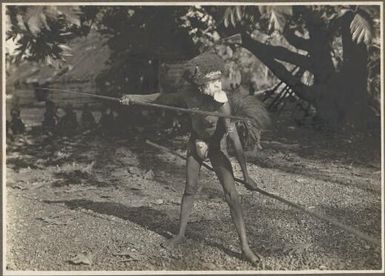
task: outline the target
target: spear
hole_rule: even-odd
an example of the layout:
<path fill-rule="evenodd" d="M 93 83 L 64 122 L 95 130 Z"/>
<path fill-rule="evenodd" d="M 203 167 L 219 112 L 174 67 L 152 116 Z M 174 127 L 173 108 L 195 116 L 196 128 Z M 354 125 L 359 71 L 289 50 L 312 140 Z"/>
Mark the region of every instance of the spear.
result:
<path fill-rule="evenodd" d="M 181 112 L 185 113 L 196 114 L 207 116 L 214 116 L 223 118 L 227 118 L 239 121 L 249 121 L 250 119 L 237 116 L 230 115 L 226 115 L 218 112 L 213 112 L 205 111 L 194 109 L 190 109 L 159 104 L 130 100 L 130 105 L 135 105 L 156 108 L 169 110 Z M 73 90 L 69 90 L 50 88 L 38 88 L 44 90 L 55 92 L 60 92 L 74 94 L 87 96 L 101 99 L 106 100 L 116 101 L 117 102 L 122 103 L 120 98 L 113 97 L 93 94 L 94 93 L 78 92 Z"/>
<path fill-rule="evenodd" d="M 159 104 L 151 103 L 147 103 L 139 101 L 130 100 L 130 104 L 148 107 L 163 109 L 193 114 L 198 114 L 206 116 L 212 116 L 232 119 L 238 121 L 242 121 L 249 122 L 250 119 L 237 116 L 230 115 L 226 115 L 221 113 L 215 112 L 211 112 L 194 109 L 190 109 Z M 38 89 L 56 92 L 70 93 L 74 94 L 87 96 L 101 99 L 106 100 L 117 101 L 122 104 L 122 102 L 120 98 L 106 96 L 93 94 L 94 93 L 79 92 L 71 90 L 58 89 L 52 88 L 40 88 Z M 217 42 L 216 44 L 222 43 L 226 45 L 238 45 L 242 44 L 242 36 L 238 33 L 222 39 Z"/>

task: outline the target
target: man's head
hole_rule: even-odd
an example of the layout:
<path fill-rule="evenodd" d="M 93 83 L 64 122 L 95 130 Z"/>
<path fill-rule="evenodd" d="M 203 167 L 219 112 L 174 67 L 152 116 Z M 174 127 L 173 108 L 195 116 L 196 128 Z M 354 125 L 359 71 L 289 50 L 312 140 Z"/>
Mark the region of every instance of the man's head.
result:
<path fill-rule="evenodd" d="M 202 85 L 199 86 L 199 89 L 202 94 L 212 96 L 216 102 L 224 103 L 228 101 L 226 94 L 222 89 L 221 73 L 220 71 L 216 71 L 216 72 L 209 73 L 205 75 L 205 80 Z"/>
<path fill-rule="evenodd" d="M 184 75 L 187 81 L 197 86 L 198 89 L 202 94 L 212 96 L 216 102 L 224 103 L 228 101 L 226 94 L 222 89 L 222 84 L 221 80 L 224 67 L 224 63 L 222 59 L 216 54 L 207 52 L 194 58 L 187 63 L 187 68 Z"/>

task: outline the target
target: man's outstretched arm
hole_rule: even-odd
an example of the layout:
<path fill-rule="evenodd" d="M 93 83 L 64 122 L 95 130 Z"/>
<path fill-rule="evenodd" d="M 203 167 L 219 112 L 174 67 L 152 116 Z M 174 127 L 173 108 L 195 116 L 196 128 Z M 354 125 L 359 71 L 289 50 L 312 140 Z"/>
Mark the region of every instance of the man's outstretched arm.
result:
<path fill-rule="evenodd" d="M 174 92 L 176 93 L 158 93 L 142 95 L 136 94 L 129 94 L 122 96 L 121 101 L 122 104 L 129 105 L 136 103 L 134 102 L 155 103 L 162 104 L 171 106 L 175 105 L 180 106 L 183 100 L 183 98 L 182 93 Z"/>

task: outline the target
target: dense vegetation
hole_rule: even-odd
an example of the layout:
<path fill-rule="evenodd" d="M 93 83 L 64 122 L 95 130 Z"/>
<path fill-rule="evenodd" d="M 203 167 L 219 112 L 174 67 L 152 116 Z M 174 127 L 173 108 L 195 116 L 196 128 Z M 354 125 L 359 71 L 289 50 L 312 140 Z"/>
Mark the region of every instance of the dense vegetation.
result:
<path fill-rule="evenodd" d="M 379 6 L 317 6 L 224 6 L 220 7 L 208 6 L 166 6 L 162 7 L 140 6 L 108 7 L 98 6 L 8 6 L 7 10 L 9 25 L 7 32 L 7 39 L 13 39 L 17 45 L 16 51 L 7 57 L 9 62 L 19 62 L 24 59 L 41 61 L 59 67 L 71 52 L 67 45 L 72 38 L 86 35 L 93 29 L 109 37 L 108 44 L 112 52 L 110 57 L 108 69 L 98 76 L 97 81 L 103 93 L 119 95 L 124 91 L 150 91 L 156 87 L 156 69 L 160 61 L 169 61 L 189 58 L 205 50 L 214 48 L 238 67 L 242 67 L 243 61 L 234 54 L 234 47 L 225 47 L 220 45 L 221 38 L 236 33 L 241 33 L 243 40 L 241 47 L 246 49 L 268 68 L 276 77 L 289 85 L 300 98 L 310 103 L 317 111 L 316 118 L 334 127 L 346 126 L 362 128 L 367 126 L 368 120 L 379 115 L 380 107 L 380 77 Z M 307 78 L 293 75 L 290 70 L 295 66 L 307 74 Z M 240 77 L 233 72 L 232 77 Z M 138 67 L 144 68 L 138 73 Z M 243 76 L 243 84 L 247 77 Z"/>

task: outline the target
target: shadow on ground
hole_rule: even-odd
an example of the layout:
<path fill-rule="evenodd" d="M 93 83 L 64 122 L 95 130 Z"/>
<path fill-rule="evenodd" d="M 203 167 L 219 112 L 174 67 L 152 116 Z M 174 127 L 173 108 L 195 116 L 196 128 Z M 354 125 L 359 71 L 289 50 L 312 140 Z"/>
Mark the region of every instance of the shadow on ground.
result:
<path fill-rule="evenodd" d="M 99 214 L 114 216 L 127 221 L 135 223 L 146 229 L 148 229 L 168 239 L 171 238 L 170 233 L 177 233 L 178 227 L 178 220 L 171 220 L 167 214 L 160 210 L 145 206 L 137 207 L 128 207 L 120 203 L 108 202 L 99 202 L 83 199 L 75 199 L 73 200 L 64 200 L 54 201 L 46 200 L 45 203 L 52 204 L 64 204 L 69 208 L 73 210 L 79 208 L 87 209 Z M 228 255 L 239 259 L 244 260 L 243 256 L 239 253 L 232 250 L 223 244 L 227 242 L 220 237 L 215 238 L 220 242 L 213 241 L 207 234 L 207 229 L 211 228 L 201 221 L 189 223 L 188 238 L 197 241 L 203 242 L 208 245 L 219 249 Z M 273 229 L 266 230 L 265 228 L 264 233 L 260 238 L 267 239 L 273 234 Z M 232 231 L 236 231 L 230 220 Z M 260 244 L 256 241 L 257 248 L 260 248 Z M 275 243 L 279 243 L 281 242 L 278 238 Z M 218 226 L 215 222 L 214 228 L 218 228 Z M 280 245 L 276 245 L 283 248 L 284 244 Z M 269 253 L 267 250 L 265 253 Z"/>

